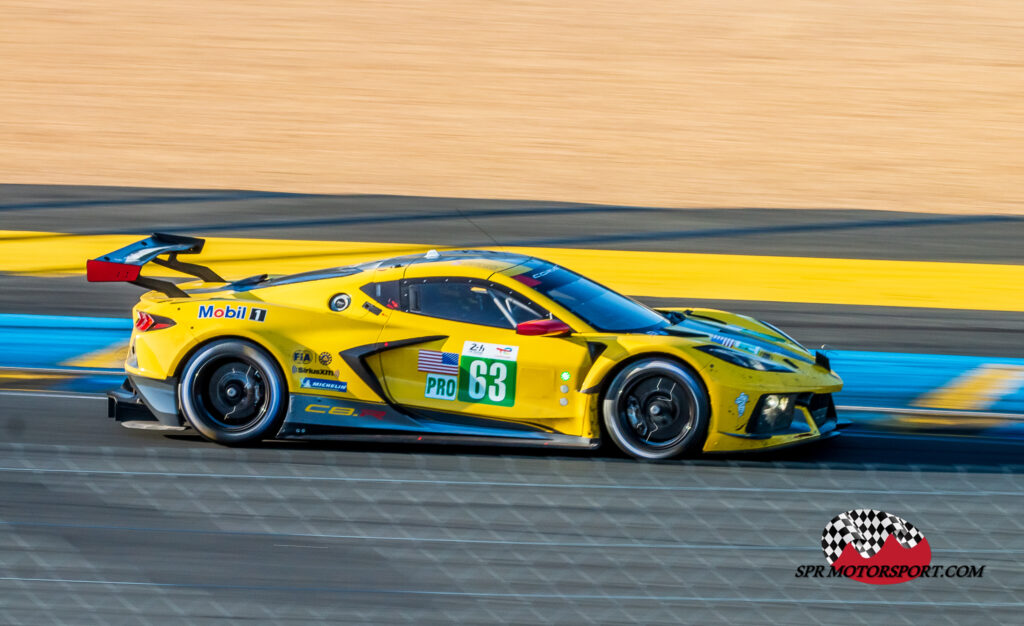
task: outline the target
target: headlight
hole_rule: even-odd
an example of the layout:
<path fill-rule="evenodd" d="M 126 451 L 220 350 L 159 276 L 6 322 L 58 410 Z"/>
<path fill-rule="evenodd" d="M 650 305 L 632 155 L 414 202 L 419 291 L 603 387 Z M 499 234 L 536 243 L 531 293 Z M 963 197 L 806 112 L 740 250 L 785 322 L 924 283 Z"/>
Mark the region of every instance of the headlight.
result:
<path fill-rule="evenodd" d="M 698 346 L 697 349 L 735 365 L 749 369 L 768 372 L 793 372 L 794 370 L 784 366 L 765 359 L 745 354 L 741 352 L 720 346 L 714 345 L 706 345 L 702 346 Z"/>
<path fill-rule="evenodd" d="M 767 394 L 762 397 L 755 408 L 747 428 L 747 432 L 762 434 L 784 431 L 790 428 L 793 420 L 795 405 L 795 396 L 791 394 Z"/>

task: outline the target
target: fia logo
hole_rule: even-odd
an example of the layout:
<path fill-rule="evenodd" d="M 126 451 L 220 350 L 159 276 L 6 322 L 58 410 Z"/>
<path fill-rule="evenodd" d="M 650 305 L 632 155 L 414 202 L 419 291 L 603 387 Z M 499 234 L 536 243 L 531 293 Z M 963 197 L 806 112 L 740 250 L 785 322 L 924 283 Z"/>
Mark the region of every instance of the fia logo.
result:
<path fill-rule="evenodd" d="M 312 363 L 314 356 L 312 352 L 308 350 L 302 349 L 297 349 L 293 354 L 293 362 L 300 364 L 308 364 Z"/>

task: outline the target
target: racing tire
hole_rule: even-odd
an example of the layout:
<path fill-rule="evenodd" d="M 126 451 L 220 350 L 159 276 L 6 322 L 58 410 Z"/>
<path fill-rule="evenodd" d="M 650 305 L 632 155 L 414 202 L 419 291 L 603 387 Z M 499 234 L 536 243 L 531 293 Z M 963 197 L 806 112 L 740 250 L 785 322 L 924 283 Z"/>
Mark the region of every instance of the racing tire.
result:
<path fill-rule="evenodd" d="M 698 451 L 705 441 L 710 417 L 710 405 L 707 392 L 700 378 L 686 366 L 667 359 L 646 359 L 629 364 L 615 375 L 605 392 L 601 408 L 605 432 L 620 450 L 638 459 L 653 460 L 667 459 Z"/>
<path fill-rule="evenodd" d="M 223 339 L 204 345 L 190 357 L 182 372 L 178 389 L 179 406 L 187 422 L 204 438 L 224 445 L 247 445 L 275 435 L 284 419 L 287 408 L 288 393 L 285 379 L 274 359 L 264 350 L 251 342 L 237 339 Z"/>

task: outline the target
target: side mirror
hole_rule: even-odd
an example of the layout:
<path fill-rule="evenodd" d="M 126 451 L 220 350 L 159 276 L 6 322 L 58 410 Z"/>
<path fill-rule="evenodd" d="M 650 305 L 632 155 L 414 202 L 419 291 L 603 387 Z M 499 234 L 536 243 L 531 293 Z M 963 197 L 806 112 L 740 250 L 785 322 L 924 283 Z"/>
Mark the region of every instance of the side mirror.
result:
<path fill-rule="evenodd" d="M 572 328 L 563 322 L 555 319 L 537 319 L 519 323 L 516 328 L 516 333 L 520 335 L 533 336 L 547 336 L 552 337 L 565 336 L 571 334 Z"/>

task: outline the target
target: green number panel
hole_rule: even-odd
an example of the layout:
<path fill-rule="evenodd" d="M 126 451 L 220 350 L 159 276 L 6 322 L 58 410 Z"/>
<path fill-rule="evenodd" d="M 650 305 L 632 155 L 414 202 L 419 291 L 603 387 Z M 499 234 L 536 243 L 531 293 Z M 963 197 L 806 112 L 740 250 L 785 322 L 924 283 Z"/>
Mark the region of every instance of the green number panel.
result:
<path fill-rule="evenodd" d="M 460 368 L 458 397 L 459 401 L 470 403 L 479 403 L 503 406 L 513 406 L 515 402 L 516 362 L 475 357 L 463 355 L 460 360 Z"/>

